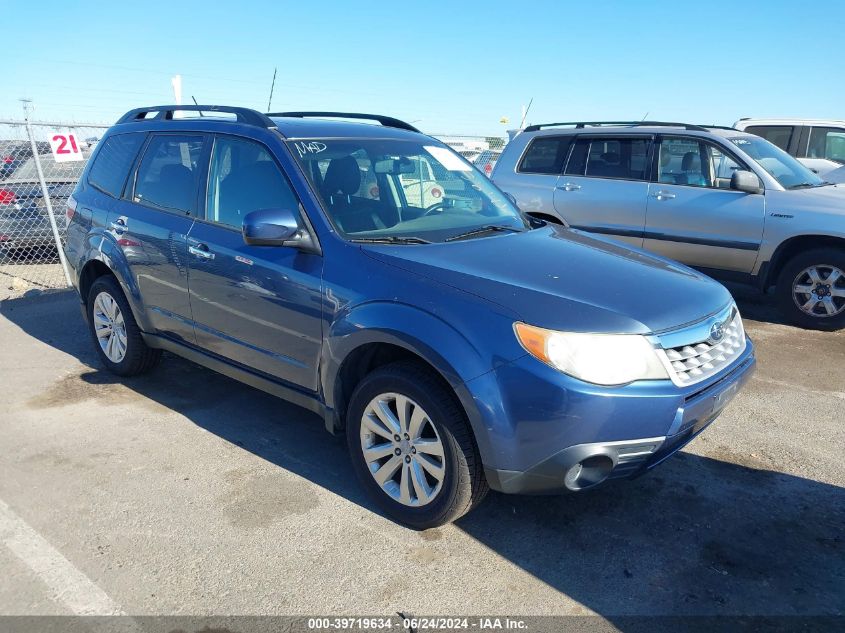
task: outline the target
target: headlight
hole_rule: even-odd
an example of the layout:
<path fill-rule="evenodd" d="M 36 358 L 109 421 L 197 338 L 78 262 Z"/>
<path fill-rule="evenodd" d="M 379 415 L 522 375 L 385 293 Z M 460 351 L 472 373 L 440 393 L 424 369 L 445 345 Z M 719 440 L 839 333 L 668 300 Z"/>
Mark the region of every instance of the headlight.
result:
<path fill-rule="evenodd" d="M 608 386 L 628 383 L 636 380 L 663 379 L 669 378 L 653 347 L 646 338 L 640 335 L 593 334 L 557 332 L 517 322 L 513 327 L 520 343 L 530 354 L 560 371 L 587 382 Z"/>

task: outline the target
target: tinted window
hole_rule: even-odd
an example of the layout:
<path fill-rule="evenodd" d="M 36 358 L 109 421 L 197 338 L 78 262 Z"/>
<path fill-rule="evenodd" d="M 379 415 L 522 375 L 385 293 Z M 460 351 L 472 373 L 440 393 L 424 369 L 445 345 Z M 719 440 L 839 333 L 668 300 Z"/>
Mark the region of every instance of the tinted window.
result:
<path fill-rule="evenodd" d="M 519 172 L 525 173 L 548 174 L 556 175 L 560 173 L 563 161 L 565 150 L 568 145 L 568 139 L 564 137 L 540 137 L 532 140 L 519 166 Z"/>
<path fill-rule="evenodd" d="M 565 172 L 568 175 L 584 175 L 587 162 L 587 158 L 590 146 L 590 139 L 579 139 L 575 144 L 569 158 Z"/>
<path fill-rule="evenodd" d="M 238 228 L 242 226 L 244 217 L 250 212 L 261 209 L 282 208 L 298 213 L 298 200 L 276 163 L 265 147 L 255 142 L 232 137 L 220 136 L 215 141 L 211 163 L 206 210 L 207 219 Z"/>
<path fill-rule="evenodd" d="M 618 138 L 608 138 L 592 138 L 586 157 L 586 176 L 617 179 L 642 180 L 646 179 L 648 159 L 648 151 L 650 139 Z"/>
<path fill-rule="evenodd" d="M 203 144 L 203 137 L 175 135 L 154 135 L 148 145 L 137 174 L 134 196 L 135 201 L 163 209 L 180 211 L 195 214 L 199 168 Z"/>
<path fill-rule="evenodd" d="M 792 126 L 752 126 L 745 128 L 747 132 L 764 138 L 785 151 L 788 151 L 794 129 Z"/>
<path fill-rule="evenodd" d="M 823 158 L 843 163 L 845 163 L 845 129 L 839 128 L 812 127 L 810 133 L 807 157 L 812 158 Z"/>
<path fill-rule="evenodd" d="M 146 135 L 137 133 L 135 134 L 126 134 L 114 135 L 103 141 L 95 158 L 88 175 L 88 182 L 102 191 L 115 197 L 120 197 L 126 179 L 140 147 Z"/>

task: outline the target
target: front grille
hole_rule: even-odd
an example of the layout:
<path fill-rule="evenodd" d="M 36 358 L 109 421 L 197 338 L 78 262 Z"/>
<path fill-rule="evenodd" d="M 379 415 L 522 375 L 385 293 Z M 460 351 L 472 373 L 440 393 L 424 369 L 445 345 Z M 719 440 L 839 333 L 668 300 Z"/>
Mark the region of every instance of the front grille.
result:
<path fill-rule="evenodd" d="M 722 328 L 722 337 L 712 336 L 706 339 L 680 346 L 667 348 L 659 351 L 673 381 L 680 386 L 696 384 L 714 375 L 735 361 L 746 347 L 746 341 L 741 316 L 735 307 L 723 322 L 714 322 L 715 329 Z"/>

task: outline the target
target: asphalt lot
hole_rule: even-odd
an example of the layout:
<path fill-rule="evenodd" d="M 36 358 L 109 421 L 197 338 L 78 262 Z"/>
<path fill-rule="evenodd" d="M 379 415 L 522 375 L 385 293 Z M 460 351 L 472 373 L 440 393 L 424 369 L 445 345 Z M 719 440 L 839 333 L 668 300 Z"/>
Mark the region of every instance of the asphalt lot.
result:
<path fill-rule="evenodd" d="M 845 413 L 845 334 L 807 332 L 780 324 L 769 302 L 752 293 L 738 295 L 749 333 L 757 343 L 759 368 L 752 382 L 708 431 L 651 475 L 577 496 L 531 498 L 491 494 L 480 508 L 454 525 L 421 533 L 402 528 L 377 514 L 355 485 L 342 440 L 326 434 L 319 420 L 310 413 L 169 355 L 151 375 L 119 382 L 100 369 L 72 293 L 64 292 L 0 302 L 0 542 L 0 614 L 128 613 L 133 614 L 489 614 L 599 614 L 609 619 L 628 614 L 704 614 L 783 615 L 842 614 L 845 609 Z"/>

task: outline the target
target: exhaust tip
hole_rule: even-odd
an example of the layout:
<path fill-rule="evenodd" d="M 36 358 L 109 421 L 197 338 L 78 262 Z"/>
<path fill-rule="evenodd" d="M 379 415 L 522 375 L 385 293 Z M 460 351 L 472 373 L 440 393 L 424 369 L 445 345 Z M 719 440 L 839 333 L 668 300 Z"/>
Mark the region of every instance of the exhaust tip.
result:
<path fill-rule="evenodd" d="M 601 454 L 597 454 L 586 458 L 575 464 L 568 469 L 564 477 L 565 486 L 570 490 L 575 491 L 579 491 L 588 489 L 598 485 L 607 479 L 613 469 L 614 465 L 613 459 L 607 455 Z"/>

